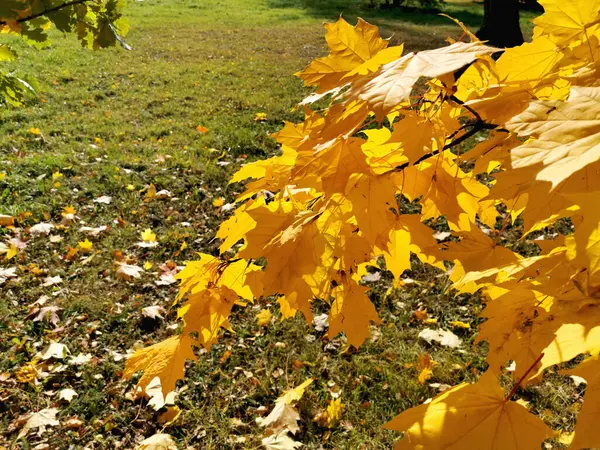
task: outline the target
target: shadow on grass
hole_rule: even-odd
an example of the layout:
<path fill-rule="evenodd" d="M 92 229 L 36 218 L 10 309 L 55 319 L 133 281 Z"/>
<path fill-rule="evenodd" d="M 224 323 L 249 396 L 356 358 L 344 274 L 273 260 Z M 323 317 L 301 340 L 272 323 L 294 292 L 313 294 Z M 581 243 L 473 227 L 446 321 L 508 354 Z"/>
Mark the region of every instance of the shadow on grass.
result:
<path fill-rule="evenodd" d="M 414 8 L 396 8 L 380 6 L 376 7 L 370 6 L 369 0 L 267 0 L 268 6 L 272 8 L 296 8 L 306 10 L 312 17 L 334 20 L 341 14 L 348 19 L 360 16 L 374 21 L 381 20 L 390 20 L 407 22 L 417 25 L 448 25 L 452 24 L 447 18 L 439 15 L 439 13 L 446 13 L 461 21 L 470 28 L 477 29 L 483 21 L 483 5 L 478 3 L 449 3 L 443 4 L 436 10 L 425 10 Z"/>

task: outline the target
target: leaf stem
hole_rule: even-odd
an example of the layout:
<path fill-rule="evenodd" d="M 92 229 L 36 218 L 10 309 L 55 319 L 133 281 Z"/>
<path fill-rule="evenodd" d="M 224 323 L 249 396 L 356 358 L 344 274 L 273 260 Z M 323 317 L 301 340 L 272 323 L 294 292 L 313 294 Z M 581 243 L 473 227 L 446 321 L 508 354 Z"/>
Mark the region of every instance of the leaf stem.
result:
<path fill-rule="evenodd" d="M 515 393 L 516 391 L 520 386 L 523 381 L 529 374 L 538 363 L 540 362 L 544 355 L 544 353 L 543 353 L 539 355 L 539 356 L 527 370 L 517 382 L 513 387 L 509 394 L 508 394 L 504 400 L 505 403 L 509 401 Z"/>

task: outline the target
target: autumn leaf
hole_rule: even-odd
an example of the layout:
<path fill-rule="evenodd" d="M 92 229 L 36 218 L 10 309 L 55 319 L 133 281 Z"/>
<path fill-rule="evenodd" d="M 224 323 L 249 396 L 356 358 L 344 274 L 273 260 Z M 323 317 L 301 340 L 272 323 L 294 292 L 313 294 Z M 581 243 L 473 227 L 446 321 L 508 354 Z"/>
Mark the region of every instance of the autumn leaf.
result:
<path fill-rule="evenodd" d="M 585 360 L 573 369 L 560 372 L 565 375 L 581 377 L 587 382 L 586 391 L 583 406 L 579 413 L 577 420 L 574 437 L 569 448 L 575 449 L 586 448 L 596 448 L 600 446 L 600 434 L 598 432 L 596 419 L 600 413 L 600 379 L 599 362 L 598 355 Z"/>
<path fill-rule="evenodd" d="M 544 439 L 551 438 L 555 434 L 539 419 L 528 412 L 526 408 L 519 403 L 505 400 L 505 394 L 492 372 L 486 372 L 476 384 L 462 384 L 446 391 L 428 403 L 404 412 L 385 425 L 386 428 L 405 432 L 404 437 L 396 444 L 395 449 L 429 448 L 433 449 L 456 448 L 469 448 L 475 441 L 479 449 L 515 449 L 538 448 Z"/>
<path fill-rule="evenodd" d="M 187 359 L 194 361 L 197 359 L 192 349 L 192 340 L 186 336 L 174 336 L 166 340 L 146 348 L 138 350 L 135 354 L 128 359 L 126 365 L 123 377 L 127 379 L 131 378 L 136 372 L 143 371 L 142 377 L 138 380 L 137 387 L 144 391 L 150 382 L 156 377 L 160 378 L 162 391 L 165 396 L 168 392 L 174 390 L 178 379 L 183 379 L 185 363 Z"/>
<path fill-rule="evenodd" d="M 489 55 L 499 50 L 477 42 L 471 43 L 457 42 L 447 47 L 406 54 L 399 59 L 384 66 L 377 72 L 356 82 L 344 95 L 347 101 L 358 100 L 366 102 L 378 118 L 382 118 L 403 102 L 407 101 L 415 84 L 420 77 L 438 77 L 455 71 L 483 56 Z"/>
<path fill-rule="evenodd" d="M 423 384 L 432 377 L 433 373 L 433 367 L 438 364 L 430 357 L 432 356 L 428 353 L 423 353 L 418 356 L 417 370 L 419 371 L 418 380 L 419 384 Z"/>
<path fill-rule="evenodd" d="M 536 179 L 551 182 L 553 188 L 571 176 L 577 171 L 600 159 L 600 87 L 573 87 L 568 100 L 564 102 L 533 102 L 526 111 L 507 122 L 507 128 L 521 136 L 530 136 L 534 137 L 515 149 L 511 153 L 512 166 L 517 169 L 538 164 L 543 166 L 536 175 Z"/>
<path fill-rule="evenodd" d="M 362 73 L 375 71 L 382 65 L 400 56 L 403 48 L 397 48 L 383 56 L 360 69 L 358 68 L 375 57 L 388 46 L 388 42 L 380 38 L 378 29 L 359 18 L 356 26 L 354 28 L 341 17 L 336 23 L 325 24 L 326 32 L 326 39 L 330 52 L 327 57 L 316 59 L 303 71 L 295 74 L 303 79 L 306 85 L 319 85 L 319 92 L 325 92 L 344 83 L 343 79 L 354 70 Z"/>
<path fill-rule="evenodd" d="M 93 243 L 87 239 L 83 240 L 85 241 L 80 241 L 78 242 L 78 246 L 81 251 L 85 253 L 87 253 L 91 251 L 93 247 Z"/>
<path fill-rule="evenodd" d="M 272 318 L 272 314 L 270 310 L 268 309 L 262 309 L 256 316 L 258 325 L 261 326 L 265 327 L 269 326 Z"/>
<path fill-rule="evenodd" d="M 343 284 L 333 289 L 332 292 L 334 299 L 329 316 L 329 326 L 328 335 L 331 339 L 340 332 L 344 332 L 350 344 L 358 348 L 370 335 L 369 326 L 370 322 L 381 323 L 372 303 L 366 295 L 367 288 L 360 286 L 353 281 L 349 281 L 348 284 Z"/>

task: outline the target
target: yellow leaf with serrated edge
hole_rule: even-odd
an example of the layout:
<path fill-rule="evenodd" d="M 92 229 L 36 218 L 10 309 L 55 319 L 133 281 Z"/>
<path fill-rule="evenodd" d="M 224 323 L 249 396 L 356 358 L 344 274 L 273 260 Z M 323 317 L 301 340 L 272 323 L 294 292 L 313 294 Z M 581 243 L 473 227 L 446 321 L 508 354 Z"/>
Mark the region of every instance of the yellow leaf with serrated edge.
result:
<path fill-rule="evenodd" d="M 539 2 L 544 8 L 544 14 L 532 20 L 537 26 L 534 32 L 535 36 L 546 35 L 555 42 L 559 44 L 565 44 L 585 34 L 587 27 L 600 21 L 600 0 L 571 0 L 567 2 L 560 0 L 539 0 Z"/>
<path fill-rule="evenodd" d="M 192 349 L 192 340 L 188 336 L 182 335 L 178 335 L 161 342 L 145 348 L 138 350 L 127 360 L 123 377 L 127 379 L 132 377 L 137 371 L 143 370 L 143 375 L 139 380 L 137 386 L 144 390 L 149 383 L 156 377 L 160 377 L 162 390 L 164 397 L 170 391 L 174 390 L 178 379 L 183 379 L 186 359 L 196 361 L 197 359 Z"/>
<path fill-rule="evenodd" d="M 268 309 L 262 309 L 256 316 L 257 322 L 259 326 L 263 326 L 264 327 L 269 326 L 270 323 L 272 318 L 272 314 L 270 310 Z"/>
<path fill-rule="evenodd" d="M 526 111 L 510 120 L 506 125 L 508 129 L 522 136 L 533 136 L 526 142 L 511 151 L 512 167 L 517 168 L 539 165 L 543 166 L 536 175 L 536 179 L 552 183 L 553 188 L 579 170 L 590 164 L 600 160 L 600 87 L 573 87 L 567 102 L 533 102 Z"/>
<path fill-rule="evenodd" d="M 148 228 L 147 229 L 141 232 L 141 237 L 144 242 L 156 242 L 156 234 L 152 232 L 152 230 Z"/>
<path fill-rule="evenodd" d="M 329 404 L 326 410 L 327 420 L 327 428 L 334 428 L 338 424 L 342 417 L 343 409 L 344 411 L 344 405 L 342 404 L 341 397 L 336 399 L 332 399 Z"/>
<path fill-rule="evenodd" d="M 505 392 L 500 386 L 496 377 L 490 372 L 486 372 L 476 384 L 464 383 L 446 391 L 430 402 L 405 411 L 385 425 L 386 428 L 404 432 L 404 436 L 395 446 L 396 450 L 423 448 L 432 449 L 471 448 L 475 442 L 477 448 L 483 450 L 512 450 L 531 449 L 540 447 L 543 440 L 554 436 L 554 432 L 547 427 L 540 419 L 528 412 L 526 408 L 516 402 L 505 401 Z"/>
<path fill-rule="evenodd" d="M 355 83 L 345 95 L 348 101 L 357 100 L 366 102 L 371 110 L 380 119 L 401 103 L 407 101 L 416 82 L 422 77 L 438 77 L 455 71 L 474 61 L 479 57 L 494 53 L 499 50 L 479 43 L 469 43 L 457 42 L 449 46 L 438 49 L 421 51 L 417 53 L 410 53 L 384 66 L 371 76 L 362 78 Z"/>
<path fill-rule="evenodd" d="M 597 419 L 600 415 L 600 361 L 598 355 L 585 360 L 573 369 L 561 371 L 561 374 L 569 376 L 577 376 L 583 378 L 587 383 L 583 406 L 578 415 L 574 436 L 571 436 L 571 440 L 569 448 L 575 450 L 583 448 L 596 448 L 600 447 L 600 433 L 598 429 Z"/>
<path fill-rule="evenodd" d="M 347 284 L 343 284 L 337 287 L 332 290 L 332 295 L 334 299 L 329 316 L 329 325 L 328 336 L 332 338 L 341 332 L 345 333 L 349 344 L 357 348 L 370 336 L 369 326 L 370 322 L 377 323 L 381 323 L 373 305 L 366 294 L 367 288 L 360 286 L 350 279 Z"/>
<path fill-rule="evenodd" d="M 380 38 L 378 29 L 359 18 L 356 26 L 354 28 L 341 17 L 337 22 L 330 24 L 325 24 L 326 32 L 326 40 L 329 47 L 330 53 L 327 57 L 317 59 L 301 72 L 295 74 L 303 79 L 306 85 L 319 85 L 319 92 L 325 92 L 344 83 L 343 78 L 356 68 L 359 73 L 377 70 L 379 66 L 395 59 L 397 51 L 382 55 L 378 61 L 371 61 L 370 65 L 363 65 L 374 57 L 388 46 L 388 42 Z"/>
<path fill-rule="evenodd" d="M 93 243 L 87 239 L 86 239 L 83 241 L 78 242 L 78 246 L 81 251 L 84 252 L 89 252 L 91 251 L 93 247 Z"/>
<path fill-rule="evenodd" d="M 279 403 L 292 404 L 292 403 L 301 399 L 307 387 L 313 383 L 314 379 L 311 378 L 306 380 L 302 383 L 294 388 L 290 389 L 277 399 L 276 402 Z"/>
<path fill-rule="evenodd" d="M 417 370 L 419 371 L 418 380 L 418 384 L 423 384 L 433 376 L 433 367 L 438 364 L 430 357 L 432 356 L 428 353 L 423 353 L 418 356 Z"/>

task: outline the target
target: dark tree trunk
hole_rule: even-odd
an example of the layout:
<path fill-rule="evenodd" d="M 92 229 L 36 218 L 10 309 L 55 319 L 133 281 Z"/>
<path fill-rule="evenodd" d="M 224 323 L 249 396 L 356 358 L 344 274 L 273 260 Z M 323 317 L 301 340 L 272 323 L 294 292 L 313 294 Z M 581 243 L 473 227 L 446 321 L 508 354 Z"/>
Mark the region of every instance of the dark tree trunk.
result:
<path fill-rule="evenodd" d="M 501 48 L 521 45 L 524 41 L 519 21 L 519 0 L 484 0 L 484 23 L 476 34 L 479 39 L 487 41 L 489 45 Z"/>

